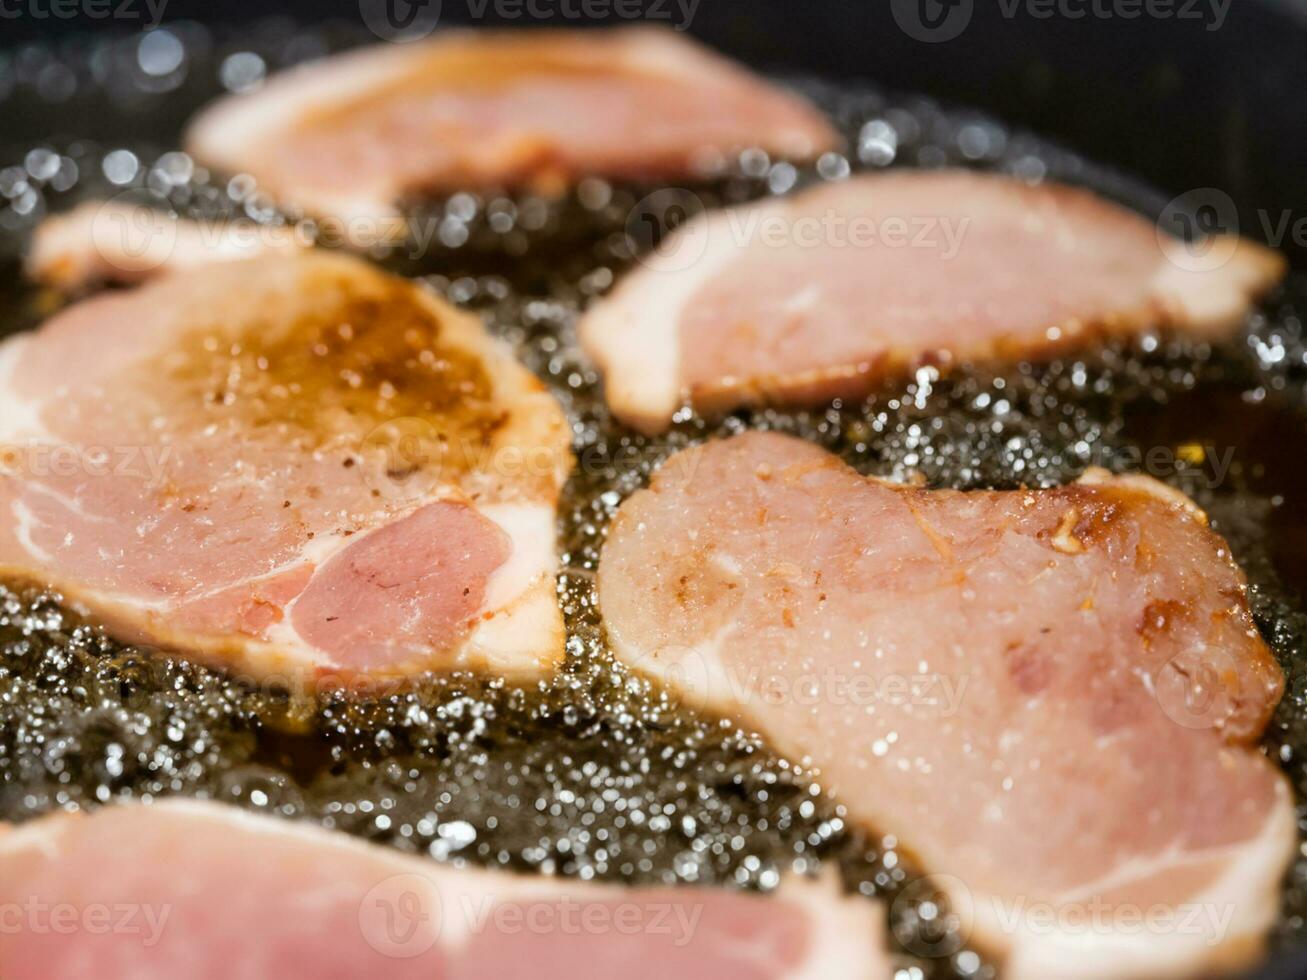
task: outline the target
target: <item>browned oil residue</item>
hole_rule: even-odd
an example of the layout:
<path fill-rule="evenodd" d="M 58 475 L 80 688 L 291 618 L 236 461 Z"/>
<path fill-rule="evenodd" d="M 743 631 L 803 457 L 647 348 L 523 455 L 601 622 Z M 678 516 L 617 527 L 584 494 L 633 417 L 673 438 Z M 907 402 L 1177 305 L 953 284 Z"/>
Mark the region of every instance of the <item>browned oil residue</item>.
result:
<path fill-rule="evenodd" d="M 171 404 L 198 406 L 201 426 L 215 425 L 243 438 L 258 439 L 261 433 L 285 446 L 290 439 L 298 450 L 369 447 L 386 448 L 390 428 L 397 439 L 412 437 L 412 423 L 420 423 L 424 442 L 450 447 L 484 446 L 504 422 L 502 406 L 493 404 L 493 382 L 479 358 L 449 338 L 436 311 L 413 286 L 374 274 L 352 275 L 320 271 L 292 295 L 236 319 L 191 330 L 179 346 L 144 367 L 143 378 L 163 377 Z M 440 460 L 443 466 L 466 464 L 469 455 L 449 452 Z M 406 467 L 422 457 L 405 453 Z M 196 417 L 176 413 L 192 426 Z"/>

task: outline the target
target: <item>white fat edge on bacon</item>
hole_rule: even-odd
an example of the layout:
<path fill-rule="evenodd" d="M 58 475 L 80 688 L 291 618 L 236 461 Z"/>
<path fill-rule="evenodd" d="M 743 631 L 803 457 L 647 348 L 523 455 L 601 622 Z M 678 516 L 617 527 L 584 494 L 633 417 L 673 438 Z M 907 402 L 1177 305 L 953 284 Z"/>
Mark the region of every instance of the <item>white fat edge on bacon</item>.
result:
<path fill-rule="evenodd" d="M 1126 980 L 1174 980 L 1247 965 L 1249 949 L 1257 950 L 1279 915 L 1279 882 L 1299 843 L 1293 796 L 1285 778 L 1278 781 L 1276 799 L 1258 836 L 1234 846 L 1185 854 L 1175 853 L 1121 867 L 1107 877 L 1054 900 L 1053 908 L 1092 905 L 1098 896 L 1134 881 L 1143 881 L 1177 868 L 1230 857 L 1229 865 L 1206 888 L 1178 903 L 1155 902 L 1137 909 L 1139 919 L 1151 912 L 1164 912 L 1173 918 L 1174 928 L 1163 930 L 1142 928 L 1132 933 L 1077 926 L 1073 929 L 1032 929 L 1023 916 L 1014 928 L 1012 909 L 1004 916 L 998 907 L 1004 900 L 993 896 L 966 896 L 954 903 L 960 908 L 971 908 L 974 936 L 982 947 L 1007 951 L 1003 959 L 1003 976 L 1012 980 L 1094 980 L 1105 975 Z"/>
<path fill-rule="evenodd" d="M 194 822 L 195 832 L 211 829 L 233 830 L 295 845 L 306 844 L 320 848 L 325 860 L 333 853 L 366 857 L 375 871 L 377 887 L 402 874 L 407 887 L 422 887 L 426 907 L 440 910 L 440 948 L 453 952 L 465 947 L 479 925 L 494 921 L 486 914 L 495 903 L 609 902 L 626 898 L 636 901 L 652 890 L 619 885 L 444 865 L 302 821 L 282 820 L 202 800 L 175 798 L 150 803 L 126 802 L 98 813 L 117 816 L 135 810 L 144 816 L 150 812 Z M 854 980 L 883 980 L 889 976 L 889 963 L 884 944 L 884 908 L 877 902 L 840 894 L 837 876 L 829 871 L 818 879 L 786 877 L 770 898 L 752 897 L 756 901 L 783 901 L 801 908 L 815 934 L 808 944 L 809 960 L 787 975 L 787 980 L 822 980 L 837 975 Z M 98 817 L 93 813 L 53 813 L 15 828 L 0 824 L 0 858 L 33 850 L 50 862 L 63 859 L 63 837 Z M 662 902 L 669 893 L 682 897 L 689 906 L 713 892 L 689 887 L 672 890 L 658 889 Z"/>
<path fill-rule="evenodd" d="M 185 140 L 188 151 L 205 163 L 233 173 L 260 169 L 251 163 L 266 142 L 284 138 L 297 121 L 316 111 L 333 109 L 342 103 L 403 80 L 421 70 L 422 63 L 439 59 L 444 51 L 520 36 L 521 32 L 451 30 L 425 40 L 402 45 L 380 44 L 325 57 L 276 75 L 257 91 L 223 98 L 199 114 L 188 129 Z M 680 34 L 649 26 L 628 26 L 601 32 L 561 32 L 559 51 L 573 56 L 578 67 L 620 68 L 657 78 L 698 79 L 705 85 L 767 85 L 742 66 Z M 379 223 L 379 241 L 401 240 L 408 233 L 395 199 L 408 188 L 379 180 L 374 186 L 357 186 L 351 193 L 328 192 L 306 185 L 267 188 L 275 195 L 314 214 L 353 225 L 367 220 Z M 833 130 L 818 136 L 800 124 L 799 129 L 776 132 L 764 148 L 786 155 L 809 158 L 839 143 Z M 777 88 L 770 95 L 803 104 L 799 97 Z"/>
<path fill-rule="evenodd" d="M 15 375 L 23 350 L 30 341 L 31 334 L 26 333 L 10 337 L 0 343 L 0 391 L 6 392 L 0 414 L 0 446 L 38 441 L 47 435 L 45 426 L 40 415 L 41 405 L 39 401 L 20 399 L 15 394 Z"/>
<path fill-rule="evenodd" d="M 1193 258 L 1184 244 L 1159 232 L 1159 247 L 1164 258 L 1151 281 L 1151 292 L 1171 315 L 1196 333 L 1219 340 L 1242 324 L 1252 304 L 1283 277 L 1288 265 L 1281 254 L 1256 242 L 1233 235 L 1215 236 L 1206 243 L 1208 260 Z"/>
<path fill-rule="evenodd" d="M 1158 856 L 1130 861 L 1100 879 L 1054 897 L 1046 906 L 1051 911 L 1095 902 L 1097 897 L 1178 868 L 1199 866 L 1224 858 L 1230 861 L 1211 884 L 1176 903 L 1153 902 L 1139 912 L 1158 906 L 1179 918 L 1194 912 L 1206 918 L 1198 929 L 1188 928 L 1161 935 L 1145 930 L 1134 934 L 1054 928 L 1030 928 L 1008 897 L 973 893 L 966 884 L 935 869 L 935 876 L 963 920 L 962 933 L 1002 962 L 1004 976 L 1016 980 L 1091 980 L 1108 974 L 1126 980 L 1180 980 L 1213 968 L 1240 967 L 1249 962 L 1249 950 L 1259 948 L 1279 913 L 1279 882 L 1298 845 L 1296 811 L 1287 779 L 1277 781 L 1275 801 L 1256 837 L 1229 846 L 1189 852 L 1173 850 Z M 767 725 L 750 707 L 724 665 L 719 651 L 734 629 L 730 623 L 693 645 L 648 649 L 626 642 L 620 630 L 609 624 L 609 637 L 621 661 L 670 688 L 697 709 L 743 718 L 767 733 Z M 1091 467 L 1077 483 L 1096 488 L 1118 487 L 1149 495 L 1201 525 L 1207 525 L 1207 515 L 1185 494 L 1151 477 L 1132 474 L 1119 476 Z M 725 571 L 734 571 L 729 557 L 715 554 L 709 560 Z M 904 485 L 870 476 L 868 481 L 902 491 Z"/>
<path fill-rule="evenodd" d="M 310 62 L 276 76 L 256 92 L 225 97 L 199 114 L 185 134 L 186 150 L 206 164 L 233 173 L 245 172 L 251 158 L 265 142 L 283 138 L 304 115 L 333 107 L 358 95 L 408 76 L 427 54 L 427 44 L 416 43 L 408 45 L 380 44 Z M 311 186 L 298 189 L 273 187 L 266 189 L 284 203 L 303 207 L 317 216 L 332 218 L 348 224 L 368 220 L 403 222 L 392 196 L 394 188 L 361 188 L 350 194 L 324 194 Z"/>
<path fill-rule="evenodd" d="M 483 617 L 466 641 L 468 655 L 484 661 L 495 675 L 511 677 L 533 676 L 552 667 L 563 645 L 562 622 L 557 600 L 555 583 L 558 566 L 554 507 L 540 503 L 484 504 L 477 510 L 507 533 L 512 543 L 509 558 L 489 579 L 482 609 Z"/>
<path fill-rule="evenodd" d="M 242 261 L 274 254 L 292 253 L 312 246 L 308 230 L 297 226 L 265 225 L 242 219 L 183 219 L 149 207 L 114 200 L 86 203 L 42 222 L 34 234 L 26 263 L 27 273 L 35 280 L 64 290 L 78 289 L 100 281 L 132 283 L 163 273 L 192 269 L 216 262 Z"/>
<path fill-rule="evenodd" d="M 790 198 L 767 200 L 701 214 L 674 232 L 607 296 L 600 299 L 583 316 L 579 329 L 583 345 L 604 373 L 606 398 L 618 418 L 648 435 L 666 430 L 675 411 L 691 396 L 682 381 L 680 324 L 688 301 L 732 261 L 748 252 L 750 229 L 773 215 L 804 216 L 816 201 L 826 202 L 839 188 L 818 186 Z M 1212 259 L 1192 258 L 1181 243 L 1158 230 L 1157 266 L 1149 279 L 1145 307 L 1128 311 L 1134 319 L 1155 316 L 1161 325 L 1171 325 L 1211 339 L 1222 339 L 1240 326 L 1254 302 L 1282 278 L 1287 265 L 1282 255 L 1253 241 L 1231 235 L 1218 236 L 1208 243 Z M 842 369 L 834 366 L 793 379 L 803 383 Z M 854 181 L 872 187 L 882 175 L 863 175 Z M 1069 236 L 1075 233 L 1076 225 L 1060 215 Z M 988 345 L 978 351 L 959 354 L 988 356 Z M 1121 209 L 1143 225 L 1142 216 Z M 1063 189 L 1058 185 L 1049 185 L 1050 194 Z M 980 180 L 1008 180 L 1000 177 L 976 177 Z M 1029 219 L 1038 223 L 1040 216 L 1032 212 Z M 1103 208 L 1115 206 L 1095 198 Z M 724 378 L 723 383 L 748 380 Z"/>
<path fill-rule="evenodd" d="M 578 327 L 582 345 L 603 373 L 606 400 L 618 418 L 648 435 L 663 431 L 689 395 L 682 381 L 680 325 L 684 311 L 697 292 L 742 252 L 738 231 L 738 217 L 746 212 L 740 208 L 701 214 L 676 230 L 606 297 L 597 301 L 584 315 Z M 784 210 L 784 201 L 760 206 L 767 213 Z"/>
<path fill-rule="evenodd" d="M 502 503 L 476 506 L 477 512 L 500 528 L 510 538 L 510 553 L 506 562 L 490 575 L 478 617 L 480 621 L 463 643 L 459 658 L 471 664 L 484 659 L 499 676 L 533 675 L 553 665 L 559 621 L 554 594 L 554 577 L 557 567 L 553 508 L 544 504 Z M 299 564 L 320 568 L 341 552 L 408 515 L 401 514 L 362 533 L 319 535 L 304 545 L 297 560 L 275 571 L 287 571 Z M 293 625 L 293 612 L 299 596 L 287 603 L 283 617 L 269 628 L 265 641 L 272 646 L 299 651 L 317 665 L 327 666 L 331 659 L 303 639 Z M 443 500 L 464 502 L 464 498 L 451 488 L 443 488 L 409 512 Z"/>

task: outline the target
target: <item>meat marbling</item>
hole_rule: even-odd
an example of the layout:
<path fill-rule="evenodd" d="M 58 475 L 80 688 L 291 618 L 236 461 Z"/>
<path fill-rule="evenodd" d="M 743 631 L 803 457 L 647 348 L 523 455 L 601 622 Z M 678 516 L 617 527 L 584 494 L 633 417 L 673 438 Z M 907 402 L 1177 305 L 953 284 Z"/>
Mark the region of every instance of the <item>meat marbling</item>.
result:
<path fill-rule="evenodd" d="M 53 586 L 124 639 L 183 650 L 259 681 L 369 683 L 423 670 L 479 666 L 509 677 L 535 675 L 561 657 L 563 629 L 555 597 L 554 504 L 571 465 L 569 428 L 555 400 L 475 318 L 456 311 L 422 288 L 351 259 L 315 254 L 217 265 L 84 301 L 0 345 L 0 386 L 6 405 L 0 424 L 0 574 Z"/>
<path fill-rule="evenodd" d="M 674 232 L 655 253 L 588 311 L 581 324 L 582 343 L 604 372 L 607 398 L 619 418 L 646 432 L 662 431 L 683 402 L 710 414 L 749 403 L 808 404 L 864 394 L 885 377 L 923 364 L 1041 357 L 1108 337 L 1165 327 L 1220 339 L 1241 325 L 1252 301 L 1280 279 L 1286 266 L 1278 253 L 1231 235 L 1212 242 L 1202 261 L 1142 217 L 1084 191 L 1047 183 L 1033 187 L 1005 177 L 957 171 L 895 171 L 822 186 L 791 197 L 701 215 Z"/>
<path fill-rule="evenodd" d="M 0 834 L 0 962 L 10 980 L 36 980 L 93 975 L 108 980 L 163 978 L 386 977 L 432 980 L 573 980 L 584 977 L 704 980 L 887 980 L 892 971 L 884 946 L 883 912 L 874 902 L 841 896 L 829 881 L 786 880 L 770 897 L 698 888 L 632 888 L 448 867 L 311 826 L 252 815 L 212 803 L 169 801 L 104 808 L 91 816 L 60 813 Z"/>
<path fill-rule="evenodd" d="M 910 488 L 863 477 L 823 450 L 788 436 L 751 433 L 678 453 L 618 510 L 602 553 L 598 577 L 600 607 L 613 648 L 624 661 L 674 687 L 689 704 L 740 717 L 793 757 L 806 759 L 858 821 L 897 838 L 949 895 L 981 945 L 1002 959 L 1006 978 L 1188 976 L 1249 961 L 1277 913 L 1279 882 L 1296 844 L 1294 809 L 1287 781 L 1255 746 L 1282 689 L 1282 675 L 1249 616 L 1245 582 L 1223 542 L 1188 498 L 1150 479 L 1093 472 L 1076 484 L 1050 490 L 963 492 Z M 1152 910 L 1175 921 L 1148 928 Z"/>

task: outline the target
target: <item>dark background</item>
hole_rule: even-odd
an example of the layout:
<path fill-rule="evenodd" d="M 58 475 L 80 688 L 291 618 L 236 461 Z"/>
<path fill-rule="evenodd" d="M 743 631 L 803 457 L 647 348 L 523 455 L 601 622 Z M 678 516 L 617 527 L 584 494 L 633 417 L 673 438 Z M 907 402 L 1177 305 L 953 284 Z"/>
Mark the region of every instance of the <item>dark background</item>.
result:
<path fill-rule="evenodd" d="M 1214 31 L 1211 17 L 1070 18 L 1058 13 L 1039 18 L 1026 5 L 1009 17 L 998 0 L 975 0 L 970 22 L 959 38 L 928 44 L 908 36 L 892 17 L 891 0 L 701 0 L 690 27 L 694 34 L 754 64 L 771 68 L 870 78 L 896 89 L 925 92 L 951 102 L 975 105 L 1061 140 L 1090 157 L 1134 172 L 1174 195 L 1199 187 L 1217 187 L 1236 199 L 1244 233 L 1259 236 L 1263 223 L 1260 212 L 1307 216 L 1307 0 L 1231 0 L 1224 22 Z M 333 19 L 360 24 L 359 0 L 277 0 L 257 3 L 232 0 L 167 0 L 163 23 L 187 19 L 238 25 L 280 14 L 302 21 Z M 0 49 L 73 32 L 139 29 L 139 22 L 95 21 L 79 16 L 64 20 L 27 14 L 0 19 Z M 442 0 L 441 24 L 473 23 L 471 0 Z M 29 11 L 53 0 L 0 0 L 0 11 Z M 505 19 L 488 10 L 476 23 L 539 24 L 538 18 Z M 1300 267 L 1307 263 L 1303 243 L 1280 243 Z M 1198 9 L 1207 10 L 1212 0 L 1199 0 Z"/>
<path fill-rule="evenodd" d="M 923 92 L 949 102 L 975 106 L 1062 141 L 1091 158 L 1141 176 L 1169 194 L 1214 186 L 1234 197 L 1243 233 L 1262 238 L 1263 214 L 1307 220 L 1307 0 L 1231 0 L 1224 22 L 1213 31 L 1211 19 L 1033 16 L 1028 8 L 1007 17 L 997 0 L 975 0 L 970 22 L 959 38 L 930 44 L 911 38 L 892 17 L 891 0 L 700 0 L 690 32 L 747 62 L 765 68 L 838 77 L 865 77 L 894 89 Z M 359 25 L 359 0 L 283 0 L 268 2 L 167 0 L 163 23 L 187 20 L 237 27 L 276 16 L 303 22 L 332 20 Z M 0 18 L 0 51 L 88 32 L 139 30 L 140 23 L 24 15 Z M 540 19 L 472 18 L 469 0 L 442 0 L 441 23 L 537 25 Z M 1286 958 L 1261 975 L 1261 980 L 1307 979 L 1307 959 Z M 1277 242 L 1299 268 L 1307 267 L 1307 242 Z M 0 12 L 46 8 L 52 0 L 0 0 Z M 0 137 L 19 120 L 0 118 Z"/>

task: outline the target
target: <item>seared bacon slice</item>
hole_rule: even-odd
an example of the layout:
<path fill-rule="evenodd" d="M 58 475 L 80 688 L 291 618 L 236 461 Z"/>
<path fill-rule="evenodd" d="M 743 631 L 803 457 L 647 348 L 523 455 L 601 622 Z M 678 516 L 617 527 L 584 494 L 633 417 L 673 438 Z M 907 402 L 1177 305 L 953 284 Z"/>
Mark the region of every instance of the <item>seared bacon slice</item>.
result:
<path fill-rule="evenodd" d="M 817 109 L 673 32 L 640 27 L 613 30 L 443 33 L 423 43 L 381 45 L 339 55 L 276 77 L 257 93 L 226 98 L 198 116 L 186 143 L 197 159 L 225 171 L 250 173 L 279 201 L 375 234 L 370 224 L 398 219 L 397 203 L 404 195 L 494 186 L 525 186 L 550 192 L 583 175 L 671 180 L 694 174 L 707 154 L 757 147 L 787 158 L 811 158 L 838 143 L 834 130 Z"/>
<path fill-rule="evenodd" d="M 619 418 L 646 432 L 662 431 L 684 402 L 711 414 L 750 403 L 802 405 L 862 395 L 887 377 L 926 363 L 1039 358 L 1105 338 L 1164 328 L 1220 339 L 1240 326 L 1252 302 L 1281 278 L 1286 265 L 1276 252 L 1228 235 L 1191 252 L 1141 217 L 1082 190 L 1050 184 L 1031 186 L 1003 177 L 956 171 L 897 171 L 819 187 L 792 197 L 702 215 L 683 226 L 584 317 L 580 330 L 584 346 L 606 374 L 606 397 Z"/>
<path fill-rule="evenodd" d="M 621 507 L 609 532 L 598 574 L 600 605 L 613 648 L 625 662 L 674 687 L 689 703 L 738 716 L 794 758 L 808 760 L 857 820 L 899 840 L 973 928 L 973 940 L 1001 959 L 1006 978 L 1191 976 L 1248 962 L 1277 913 L 1279 882 L 1296 844 L 1294 808 L 1287 781 L 1255 746 L 1283 689 L 1282 675 L 1249 615 L 1245 581 L 1223 542 L 1188 498 L 1150 479 L 1094 473 L 1074 485 L 1048 490 L 969 493 L 905 487 L 863 477 L 823 450 L 788 436 L 753 432 L 679 453 Z"/>
<path fill-rule="evenodd" d="M 36 330 L 0 344 L 0 573 L 52 585 L 123 639 L 185 651 L 217 666 L 288 684 L 404 677 L 425 669 L 484 668 L 503 676 L 533 676 L 562 656 L 562 623 L 555 599 L 554 508 L 571 464 L 568 425 L 554 398 L 479 324 L 418 286 L 351 259 L 314 254 L 212 266 L 76 304 Z"/>
<path fill-rule="evenodd" d="M 69 292 L 104 283 L 132 284 L 162 273 L 190 270 L 213 263 L 261 258 L 282 254 L 292 254 L 311 245 L 309 237 L 293 227 L 260 225 L 250 221 L 221 220 L 210 222 L 176 218 L 148 207 L 117 201 L 87 202 L 67 213 L 50 217 L 39 225 L 33 237 L 26 264 L 28 274 L 38 282 Z"/>
<path fill-rule="evenodd" d="M 632 888 L 448 867 L 303 824 L 256 816 L 208 802 L 168 801 L 148 806 L 124 804 L 88 815 L 58 814 L 0 834 L 0 903 L 12 928 L 0 929 L 0 959 L 12 980 L 38 980 L 85 975 L 89 968 L 102 980 L 303 976 L 481 980 L 573 980 L 585 977 L 704 980 L 887 980 L 893 970 L 884 949 L 883 911 L 873 902 L 840 895 L 830 883 L 788 879 L 770 896 L 695 888 Z"/>

